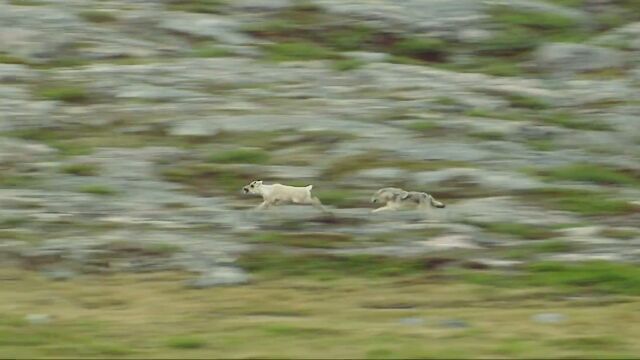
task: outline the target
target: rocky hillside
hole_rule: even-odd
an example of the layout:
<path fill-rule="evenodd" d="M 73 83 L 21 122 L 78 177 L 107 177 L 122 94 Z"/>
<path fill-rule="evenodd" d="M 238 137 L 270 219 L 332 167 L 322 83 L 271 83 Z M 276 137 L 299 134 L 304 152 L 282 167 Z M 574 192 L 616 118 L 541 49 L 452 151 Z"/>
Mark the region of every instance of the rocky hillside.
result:
<path fill-rule="evenodd" d="M 0 0 L 0 254 L 4 259 L 59 279 L 89 272 L 184 270 L 195 273 L 186 285 L 199 287 L 247 281 L 248 276 L 236 260 L 255 251 L 336 255 L 422 256 L 463 267 L 510 267 L 537 260 L 581 261 L 586 260 L 639 261 L 640 235 L 640 2 L 633 0 L 556 0 L 552 1 L 418 0 L 228 0 Z M 314 191 L 336 216 L 326 216 L 309 207 L 286 206 L 262 213 L 248 211 L 260 200 L 241 195 L 240 187 L 255 179 L 299 185 L 314 184 Z M 370 194 L 387 185 L 430 192 L 449 206 L 432 210 L 425 218 L 413 212 L 371 214 Z"/>

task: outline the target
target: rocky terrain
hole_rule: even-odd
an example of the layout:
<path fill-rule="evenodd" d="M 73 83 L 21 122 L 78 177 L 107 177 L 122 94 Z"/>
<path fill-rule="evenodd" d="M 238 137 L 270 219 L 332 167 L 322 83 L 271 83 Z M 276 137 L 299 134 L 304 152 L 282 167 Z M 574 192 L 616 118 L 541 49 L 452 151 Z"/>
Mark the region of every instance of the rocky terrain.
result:
<path fill-rule="evenodd" d="M 250 278 L 236 259 L 248 253 L 278 250 L 290 253 L 442 258 L 464 267 L 512 267 L 539 260 L 637 262 L 640 258 L 640 9 L 635 1 L 593 0 L 559 1 L 422 1 L 318 0 L 301 2 L 290 0 L 116 0 L 102 1 L 0 0 L 0 252 L 4 261 L 40 271 L 55 280 L 93 272 L 184 270 L 194 274 L 185 286 L 201 287 L 245 282 Z M 309 207 L 285 206 L 261 213 L 249 211 L 260 200 L 242 196 L 240 187 L 257 178 L 297 185 L 314 184 L 314 191 L 335 213 L 328 217 Z M 382 186 L 397 186 L 430 192 L 449 206 L 423 216 L 412 212 L 371 214 L 370 195 Z"/>

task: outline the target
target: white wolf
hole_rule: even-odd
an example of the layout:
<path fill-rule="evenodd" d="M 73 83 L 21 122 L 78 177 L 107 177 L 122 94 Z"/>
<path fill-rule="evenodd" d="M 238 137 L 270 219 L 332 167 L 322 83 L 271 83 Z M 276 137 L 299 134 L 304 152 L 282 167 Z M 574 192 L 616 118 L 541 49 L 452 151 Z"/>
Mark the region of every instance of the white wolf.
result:
<path fill-rule="evenodd" d="M 327 213 L 327 211 L 318 198 L 312 195 L 311 192 L 313 185 L 309 185 L 304 187 L 298 187 L 283 185 L 278 183 L 269 185 L 265 184 L 261 181 L 253 181 L 248 185 L 243 187 L 243 192 L 246 194 L 262 195 L 263 201 L 257 208 L 258 210 L 265 209 L 273 205 L 286 203 L 301 204 L 309 204 Z"/>

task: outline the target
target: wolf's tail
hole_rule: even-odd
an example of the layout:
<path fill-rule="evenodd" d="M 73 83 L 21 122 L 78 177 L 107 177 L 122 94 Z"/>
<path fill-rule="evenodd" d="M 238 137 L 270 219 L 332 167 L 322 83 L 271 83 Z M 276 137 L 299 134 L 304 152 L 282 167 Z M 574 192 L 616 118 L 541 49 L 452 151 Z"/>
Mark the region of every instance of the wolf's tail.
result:
<path fill-rule="evenodd" d="M 434 199 L 433 196 L 429 195 L 431 205 L 437 208 L 445 208 L 445 204 Z"/>

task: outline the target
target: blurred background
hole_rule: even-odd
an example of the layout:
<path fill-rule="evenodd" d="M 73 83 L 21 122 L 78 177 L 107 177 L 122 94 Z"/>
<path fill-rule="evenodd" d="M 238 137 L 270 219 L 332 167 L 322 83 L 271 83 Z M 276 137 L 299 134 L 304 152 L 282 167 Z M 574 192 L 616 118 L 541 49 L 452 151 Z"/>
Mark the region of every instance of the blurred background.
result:
<path fill-rule="evenodd" d="M 634 0 L 41 0 L 0 0 L 0 357 L 307 358 L 393 358 L 636 357 L 640 355 L 640 123 L 640 1 Z M 333 211 L 332 217 L 305 206 L 281 206 L 265 212 L 250 212 L 262 199 L 241 195 L 241 187 L 256 179 L 293 185 L 314 185 L 314 193 Z M 422 214 L 413 211 L 370 214 L 372 192 L 387 185 L 430 193 L 448 206 Z"/>

